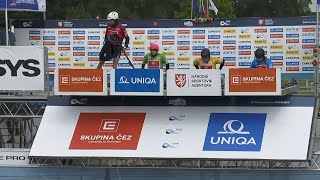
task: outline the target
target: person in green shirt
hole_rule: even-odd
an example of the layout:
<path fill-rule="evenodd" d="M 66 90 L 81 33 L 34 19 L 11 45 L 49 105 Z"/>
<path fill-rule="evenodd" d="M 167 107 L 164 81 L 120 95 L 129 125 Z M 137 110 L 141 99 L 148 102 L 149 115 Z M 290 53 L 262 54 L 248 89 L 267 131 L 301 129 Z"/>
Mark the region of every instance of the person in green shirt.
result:
<path fill-rule="evenodd" d="M 145 66 L 148 65 L 148 69 L 163 69 L 163 68 L 165 64 L 166 70 L 169 69 L 169 64 L 165 56 L 165 55 L 158 53 L 159 51 L 159 46 L 156 44 L 152 44 L 150 47 L 150 53 L 146 54 L 144 57 L 144 59 L 142 65 L 142 69 L 145 69 Z"/>

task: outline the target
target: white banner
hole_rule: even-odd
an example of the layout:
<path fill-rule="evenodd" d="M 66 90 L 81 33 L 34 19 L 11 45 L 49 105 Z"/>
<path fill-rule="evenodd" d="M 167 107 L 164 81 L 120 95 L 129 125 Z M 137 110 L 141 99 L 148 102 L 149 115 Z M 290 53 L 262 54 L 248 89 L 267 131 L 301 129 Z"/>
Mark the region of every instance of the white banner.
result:
<path fill-rule="evenodd" d="M 307 156 L 313 111 L 313 107 L 241 107 L 237 106 L 193 107 L 139 107 L 135 106 L 127 107 L 100 107 L 94 106 L 90 107 L 51 106 L 47 107 L 30 153 L 30 157 L 131 157 L 158 158 L 203 158 L 226 159 L 261 159 L 284 160 L 306 160 Z"/>
<path fill-rule="evenodd" d="M 30 149 L 11 149 L 1 148 L 0 151 L 0 166 L 29 166 L 30 164 L 29 165 L 30 159 L 29 161 L 28 155 L 30 151 Z"/>
<path fill-rule="evenodd" d="M 149 51 L 148 49 L 151 43 L 157 43 L 160 47 L 160 53 L 165 54 L 171 69 L 189 69 L 193 68 L 193 63 L 194 58 L 199 57 L 202 49 L 206 47 L 210 49 L 212 57 L 220 57 L 226 60 L 222 73 L 224 73 L 230 68 L 249 68 L 254 58 L 254 51 L 258 48 L 263 48 L 273 63 L 274 67 L 280 68 L 282 73 L 313 73 L 313 49 L 315 45 L 315 36 L 316 38 L 315 26 L 305 25 L 307 26 L 267 26 L 245 27 L 217 27 L 213 28 L 209 27 L 161 28 L 127 28 L 131 40 L 126 53 L 136 68 L 140 68 L 144 57 Z M 44 45 L 50 48 L 49 57 L 49 65 L 51 70 L 61 68 L 96 68 L 99 62 L 99 54 L 103 41 L 105 28 L 54 28 L 50 29 L 24 28 L 26 29 L 16 28 L 15 32 L 18 45 Z M 118 64 L 119 68 L 130 68 L 126 57 L 122 55 Z M 106 62 L 107 68 L 112 68 L 112 62 Z"/>
<path fill-rule="evenodd" d="M 32 47 L 20 46 L 6 47 L 2 46 L 0 49 L 0 81 L 1 83 L 0 90 L 5 91 L 45 91 L 46 77 L 45 67 L 47 63 L 47 48 L 43 47 Z"/>
<path fill-rule="evenodd" d="M 221 71 L 216 69 L 204 70 L 193 69 L 189 70 L 183 69 L 185 70 L 167 70 L 167 96 L 221 96 Z"/>

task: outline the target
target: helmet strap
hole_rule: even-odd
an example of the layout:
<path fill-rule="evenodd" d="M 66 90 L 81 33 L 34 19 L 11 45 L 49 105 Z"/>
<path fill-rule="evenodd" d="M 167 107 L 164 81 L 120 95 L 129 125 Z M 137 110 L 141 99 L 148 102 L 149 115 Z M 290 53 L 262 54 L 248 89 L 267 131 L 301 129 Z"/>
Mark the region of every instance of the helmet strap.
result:
<path fill-rule="evenodd" d="M 118 20 L 114 20 L 115 23 L 111 26 L 114 28 L 119 24 L 119 21 Z"/>
<path fill-rule="evenodd" d="M 209 57 L 200 57 L 202 58 L 202 62 L 207 63 L 205 64 L 209 63 L 210 59 L 210 55 Z M 204 62 L 204 58 L 208 58 L 208 62 Z"/>
<path fill-rule="evenodd" d="M 152 57 L 156 57 L 158 55 L 158 51 L 154 56 L 152 53 L 150 53 Z"/>

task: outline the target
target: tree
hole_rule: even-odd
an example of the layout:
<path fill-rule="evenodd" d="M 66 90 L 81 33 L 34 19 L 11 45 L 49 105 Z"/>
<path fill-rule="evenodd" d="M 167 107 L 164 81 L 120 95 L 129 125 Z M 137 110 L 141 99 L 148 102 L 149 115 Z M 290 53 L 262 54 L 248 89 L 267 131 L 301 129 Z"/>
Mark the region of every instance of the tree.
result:
<path fill-rule="evenodd" d="M 234 13 L 235 13 L 237 17 L 274 17 L 297 16 L 304 16 L 312 14 L 309 7 L 312 1 L 310 0 L 233 0 L 233 5 Z"/>
<path fill-rule="evenodd" d="M 121 19 L 189 19 L 191 14 L 191 6 L 192 0 L 112 0 L 90 0 L 86 1 L 72 0 L 47 0 L 47 19 L 51 20 L 80 19 L 94 19 L 98 16 L 103 19 L 105 19 L 110 11 L 118 11 Z M 301 16 L 310 15 L 310 11 L 309 6 L 312 0 L 213 0 L 213 1 L 219 10 L 218 17 L 221 18 L 248 17 L 272 17 L 295 16 Z M 43 14 L 41 13 L 27 12 L 9 12 L 9 19 L 43 19 Z M 0 26 L 4 24 L 4 13 L 0 12 Z M 214 17 L 214 11 L 210 11 L 210 17 Z M 192 17 L 196 17 L 196 13 L 194 12 Z M 195 0 L 199 4 L 199 0 Z"/>

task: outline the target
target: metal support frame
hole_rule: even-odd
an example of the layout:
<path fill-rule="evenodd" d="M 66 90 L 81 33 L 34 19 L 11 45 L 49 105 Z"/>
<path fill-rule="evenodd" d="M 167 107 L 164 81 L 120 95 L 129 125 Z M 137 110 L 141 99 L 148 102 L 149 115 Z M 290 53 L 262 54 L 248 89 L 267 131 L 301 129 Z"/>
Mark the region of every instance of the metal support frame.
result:
<path fill-rule="evenodd" d="M 94 159 L 49 159 L 43 158 L 39 159 L 32 159 L 30 164 L 41 166 L 76 167 L 90 167 L 117 168 L 121 167 L 126 168 L 167 168 L 185 168 L 208 169 L 229 169 L 233 168 L 244 169 L 320 169 L 320 154 L 315 156 L 311 161 L 273 161 L 267 160 L 263 161 L 241 160 L 217 160 L 195 159 L 154 159 L 132 158 L 124 158 L 118 159 L 114 158 Z"/>
<path fill-rule="evenodd" d="M 40 123 L 43 114 L 46 106 L 47 101 L 46 97 L 40 97 L 30 96 L 26 97 L 12 96 L 1 96 L 0 99 L 0 148 L 31 148 L 34 139 Z"/>

